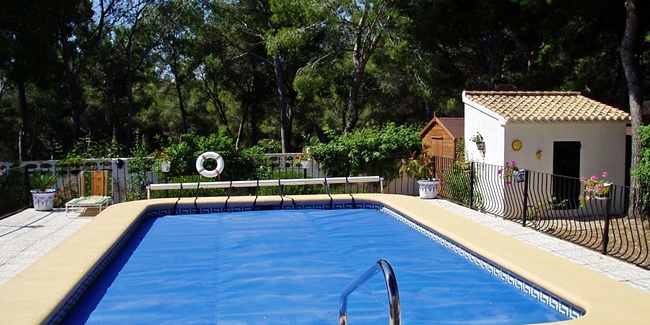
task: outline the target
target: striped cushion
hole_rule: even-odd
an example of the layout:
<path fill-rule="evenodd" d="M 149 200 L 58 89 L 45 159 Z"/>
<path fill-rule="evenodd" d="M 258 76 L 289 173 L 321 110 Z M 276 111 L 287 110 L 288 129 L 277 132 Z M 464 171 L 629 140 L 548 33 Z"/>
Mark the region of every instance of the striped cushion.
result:
<path fill-rule="evenodd" d="M 112 179 L 110 170 L 104 170 L 102 171 L 82 171 L 79 175 L 80 183 L 80 197 L 99 196 L 112 196 Z"/>
<path fill-rule="evenodd" d="M 87 196 L 89 197 L 84 197 L 71 200 L 66 205 L 70 206 L 83 205 L 102 205 L 107 204 L 107 203 L 110 199 L 110 197 L 102 196 Z"/>

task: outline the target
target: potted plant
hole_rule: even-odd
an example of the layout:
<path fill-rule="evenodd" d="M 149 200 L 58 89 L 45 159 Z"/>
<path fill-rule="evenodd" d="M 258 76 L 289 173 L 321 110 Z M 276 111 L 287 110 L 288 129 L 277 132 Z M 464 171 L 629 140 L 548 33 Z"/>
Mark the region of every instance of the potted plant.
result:
<path fill-rule="evenodd" d="M 455 165 L 461 168 L 465 172 L 470 172 L 471 170 L 471 163 L 470 161 L 462 160 L 459 158 L 457 158 L 455 162 Z"/>
<path fill-rule="evenodd" d="M 475 142 L 479 151 L 484 152 L 485 148 L 485 143 L 483 138 L 481 134 L 477 132 L 477 133 L 470 138 L 470 141 Z"/>
<path fill-rule="evenodd" d="M 31 188 L 30 192 L 33 198 L 33 203 L 35 211 L 49 211 L 53 209 L 54 203 L 54 198 L 56 190 L 53 186 L 57 183 L 57 178 L 55 174 L 51 173 L 39 172 L 41 173 L 34 173 L 29 175 L 29 183 Z"/>
<path fill-rule="evenodd" d="M 524 182 L 525 171 L 518 168 L 515 161 L 510 162 L 505 162 L 504 167 L 498 170 L 498 174 L 503 178 L 506 184 L 511 184 L 513 179 L 518 182 Z"/>
<path fill-rule="evenodd" d="M 297 155 L 296 156 L 296 161 L 295 165 L 298 166 L 303 167 L 301 168 L 307 169 L 311 160 L 311 156 L 308 151 L 309 151 L 307 148 L 306 152 L 301 153 Z"/>
<path fill-rule="evenodd" d="M 399 173 L 404 173 L 409 177 L 414 178 L 417 180 L 419 187 L 419 196 L 423 199 L 432 199 L 437 198 L 440 180 L 434 177 L 435 165 L 431 159 L 426 154 L 420 154 L 416 156 L 417 152 L 410 152 L 410 158 L 402 160 Z"/>
<path fill-rule="evenodd" d="M 171 166 L 171 158 L 168 152 L 162 149 L 159 149 L 154 157 L 154 158 L 160 170 L 161 171 L 165 173 L 170 172 Z"/>
<path fill-rule="evenodd" d="M 580 198 L 580 206 L 584 206 L 585 201 L 591 199 L 592 197 L 596 199 L 603 200 L 610 198 L 610 191 L 612 183 L 604 180 L 608 175 L 606 171 L 602 173 L 602 177 L 600 180 L 595 174 L 588 178 L 582 177 L 581 176 L 580 181 L 585 185 L 584 194 Z"/>

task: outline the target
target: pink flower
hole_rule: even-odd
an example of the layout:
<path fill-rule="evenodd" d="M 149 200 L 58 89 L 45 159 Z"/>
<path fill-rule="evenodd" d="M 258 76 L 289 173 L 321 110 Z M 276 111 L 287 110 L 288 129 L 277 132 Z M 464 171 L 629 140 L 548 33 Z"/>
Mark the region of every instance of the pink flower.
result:
<path fill-rule="evenodd" d="M 602 175 L 602 177 L 607 177 L 608 175 L 608 173 L 607 172 L 603 172 Z"/>
<path fill-rule="evenodd" d="M 580 181 L 584 183 L 585 181 L 586 183 L 586 178 L 584 177 L 580 177 Z"/>
<path fill-rule="evenodd" d="M 513 160 L 511 164 L 513 168 L 514 167 L 516 166 L 516 162 L 514 161 Z"/>
<path fill-rule="evenodd" d="M 595 188 L 597 189 L 595 190 L 601 190 L 603 189 L 603 185 L 601 184 L 596 184 Z"/>
<path fill-rule="evenodd" d="M 499 175 L 502 174 L 503 170 L 501 169 L 499 169 L 498 172 Z"/>
<path fill-rule="evenodd" d="M 592 175 L 590 179 L 590 180 L 595 182 L 596 181 L 599 179 L 594 175 Z"/>

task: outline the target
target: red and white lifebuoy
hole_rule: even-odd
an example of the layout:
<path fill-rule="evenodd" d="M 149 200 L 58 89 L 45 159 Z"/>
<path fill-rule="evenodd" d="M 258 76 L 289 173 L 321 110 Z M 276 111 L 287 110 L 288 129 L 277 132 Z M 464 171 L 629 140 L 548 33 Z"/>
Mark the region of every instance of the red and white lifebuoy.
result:
<path fill-rule="evenodd" d="M 224 166 L 224 161 L 222 157 L 218 154 L 214 152 L 205 152 L 198 157 L 196 163 L 196 168 L 200 175 L 211 178 L 219 175 L 223 172 Z M 216 168 L 213 170 L 206 170 L 203 166 L 206 159 L 212 159 L 216 160 L 217 164 Z"/>

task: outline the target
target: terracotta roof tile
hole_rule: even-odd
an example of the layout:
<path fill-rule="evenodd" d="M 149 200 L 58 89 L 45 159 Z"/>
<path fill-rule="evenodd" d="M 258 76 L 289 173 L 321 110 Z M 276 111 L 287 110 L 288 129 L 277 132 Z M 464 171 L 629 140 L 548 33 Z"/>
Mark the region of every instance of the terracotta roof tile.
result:
<path fill-rule="evenodd" d="M 466 91 L 464 95 L 467 99 L 484 107 L 500 115 L 508 121 L 630 121 L 630 114 L 617 108 L 591 99 L 583 96 L 578 92 L 535 92 L 513 91 Z"/>

